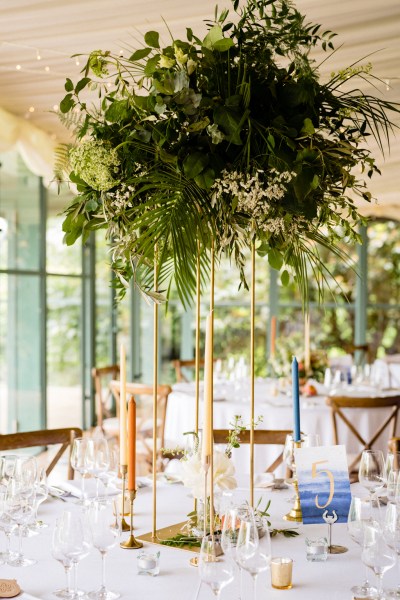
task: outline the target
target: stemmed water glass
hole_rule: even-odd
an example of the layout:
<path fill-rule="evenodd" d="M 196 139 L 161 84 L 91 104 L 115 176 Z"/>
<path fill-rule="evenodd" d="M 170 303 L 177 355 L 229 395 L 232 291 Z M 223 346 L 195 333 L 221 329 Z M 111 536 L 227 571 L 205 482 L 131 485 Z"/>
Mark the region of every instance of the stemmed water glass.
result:
<path fill-rule="evenodd" d="M 369 520 L 369 507 L 360 497 L 353 496 L 351 502 L 348 516 L 347 529 L 352 540 L 362 547 L 363 547 L 364 535 L 364 529 L 365 525 Z M 377 592 L 376 588 L 370 585 L 368 578 L 368 568 L 366 567 L 365 579 L 362 585 L 353 586 L 351 589 L 354 597 L 359 598 L 370 598 L 375 596 Z"/>
<path fill-rule="evenodd" d="M 222 589 L 232 582 L 234 577 L 234 565 L 231 559 L 227 556 L 222 554 L 219 536 L 213 535 L 203 536 L 200 552 L 199 561 L 199 573 L 201 581 L 209 585 L 215 596 L 219 597 Z"/>
<path fill-rule="evenodd" d="M 236 552 L 238 564 L 252 576 L 254 584 L 253 588 L 254 600 L 257 598 L 257 579 L 259 574 L 268 569 L 271 559 L 271 544 L 269 530 L 266 523 L 262 530 L 263 535 L 260 539 L 253 511 L 249 510 L 248 515 L 241 521 L 236 549 Z"/>
<path fill-rule="evenodd" d="M 386 510 L 384 525 L 384 536 L 387 544 L 397 555 L 397 561 L 399 569 L 399 577 L 400 575 L 400 505 L 397 503 L 389 503 Z M 390 590 L 385 592 L 388 597 L 398 600 L 400 599 L 400 582 L 397 589 Z"/>
<path fill-rule="evenodd" d="M 240 524 L 240 518 L 238 508 L 232 507 L 225 512 L 223 519 L 223 523 L 221 537 L 221 546 L 224 554 L 233 561 L 236 566 L 236 569 L 240 569 L 240 587 L 239 600 L 241 599 L 243 590 L 242 589 L 242 570 L 238 564 L 236 551 Z"/>
<path fill-rule="evenodd" d="M 115 528 L 109 509 L 109 505 L 104 503 L 94 501 L 88 509 L 88 516 L 93 546 L 100 552 L 102 560 L 102 576 L 101 585 L 99 589 L 88 594 L 88 597 L 94 600 L 114 600 L 120 597 L 120 593 L 107 590 L 105 579 L 105 563 L 107 552 L 116 545 L 120 532 L 120 524 Z M 115 510 L 115 514 L 118 515 L 118 510 Z"/>
<path fill-rule="evenodd" d="M 19 549 L 17 554 L 8 561 L 8 565 L 22 567 L 29 566 L 35 564 L 37 560 L 25 558 L 22 551 L 23 530 L 33 518 L 34 512 L 34 490 L 23 485 L 14 479 L 11 479 L 8 485 L 5 494 L 5 503 L 4 508 L 5 516 L 18 526 L 19 538 Z"/>
<path fill-rule="evenodd" d="M 96 500 L 99 500 L 99 484 L 101 476 L 109 469 L 110 462 L 108 442 L 104 437 L 100 437 L 96 438 L 88 438 L 85 453 L 85 464 L 88 473 L 95 477 L 96 481 Z"/>
<path fill-rule="evenodd" d="M 34 484 L 35 503 L 34 506 L 35 507 L 34 520 L 33 524 L 29 526 L 29 531 L 35 533 L 39 533 L 40 529 L 49 527 L 44 521 L 38 520 L 38 510 L 40 505 L 48 498 L 49 492 L 47 482 L 47 477 L 45 468 L 40 468 L 37 474 L 37 478 Z"/>
<path fill-rule="evenodd" d="M 365 450 L 362 454 L 359 467 L 359 481 L 363 487 L 367 489 L 370 495 L 371 506 L 373 503 L 374 497 L 377 491 L 383 488 L 385 481 L 385 466 L 384 457 L 382 451 L 370 450 Z"/>
<path fill-rule="evenodd" d="M 72 450 L 70 459 L 72 468 L 81 475 L 81 497 L 78 502 L 78 504 L 86 504 L 85 480 L 85 476 L 88 472 L 87 466 L 85 458 L 88 439 L 86 438 L 75 438 L 73 442 Z"/>
<path fill-rule="evenodd" d="M 363 563 L 373 571 L 377 577 L 378 581 L 378 587 L 377 600 L 383 600 L 383 575 L 395 565 L 396 559 L 395 553 L 388 545 L 384 537 L 383 530 L 377 522 L 365 523 L 364 530 L 364 538 L 362 558 Z"/>
<path fill-rule="evenodd" d="M 52 593 L 57 597 L 65 600 L 69 600 L 73 598 L 74 594 L 70 584 L 70 577 L 72 566 L 72 561 L 64 555 L 64 547 L 61 534 L 62 530 L 61 522 L 58 518 L 53 532 L 51 550 L 52 556 L 63 565 L 66 577 L 66 588 L 58 590 Z"/>
<path fill-rule="evenodd" d="M 72 563 L 74 577 L 73 592 L 69 600 L 77 600 L 82 597 L 82 592 L 78 591 L 77 582 L 77 566 L 80 561 L 88 555 L 91 547 L 90 536 L 86 522 L 80 516 L 69 511 L 64 511 L 58 522 L 59 549 L 60 553 L 66 559 Z"/>

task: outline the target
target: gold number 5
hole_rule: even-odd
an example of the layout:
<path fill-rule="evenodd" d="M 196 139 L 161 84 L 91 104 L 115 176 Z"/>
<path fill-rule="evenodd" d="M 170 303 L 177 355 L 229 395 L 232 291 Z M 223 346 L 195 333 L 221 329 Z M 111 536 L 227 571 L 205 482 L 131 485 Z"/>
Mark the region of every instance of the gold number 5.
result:
<path fill-rule="evenodd" d="M 328 460 L 323 460 L 321 461 L 317 461 L 312 464 L 312 478 L 315 478 L 321 475 L 327 475 L 329 479 L 330 487 L 328 500 L 324 505 L 320 505 L 318 499 L 318 494 L 316 495 L 315 500 L 316 507 L 322 509 L 327 507 L 331 502 L 333 498 L 334 492 L 334 477 L 331 471 L 327 469 L 322 469 L 318 471 L 317 468 L 318 465 L 329 462 Z"/>

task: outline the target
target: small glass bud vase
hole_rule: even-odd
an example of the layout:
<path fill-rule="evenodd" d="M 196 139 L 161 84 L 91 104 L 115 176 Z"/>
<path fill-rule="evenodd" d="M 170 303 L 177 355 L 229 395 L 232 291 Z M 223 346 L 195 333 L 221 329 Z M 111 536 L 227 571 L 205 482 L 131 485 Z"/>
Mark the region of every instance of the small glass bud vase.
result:
<path fill-rule="evenodd" d="M 145 551 L 141 551 L 137 558 L 137 566 L 138 574 L 141 575 L 157 576 L 160 570 L 159 565 L 160 552 L 153 553 Z"/>
<path fill-rule="evenodd" d="M 306 557 L 308 561 L 315 562 L 319 562 L 326 561 L 328 556 L 328 541 L 324 536 L 323 538 L 313 539 L 306 538 Z"/>

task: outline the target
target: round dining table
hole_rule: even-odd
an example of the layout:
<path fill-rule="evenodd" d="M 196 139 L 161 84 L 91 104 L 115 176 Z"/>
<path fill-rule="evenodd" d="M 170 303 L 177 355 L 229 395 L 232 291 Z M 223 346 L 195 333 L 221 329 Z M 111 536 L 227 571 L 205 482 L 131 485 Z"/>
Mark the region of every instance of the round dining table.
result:
<path fill-rule="evenodd" d="M 295 527 L 299 535 L 293 538 L 286 538 L 281 533 L 272 538 L 272 555 L 278 557 L 289 557 L 294 560 L 293 577 L 293 588 L 284 592 L 271 587 L 269 570 L 260 574 L 257 584 L 257 600 L 291 598 L 302 600 L 350 600 L 352 596 L 350 588 L 362 582 L 365 568 L 361 561 L 361 549 L 348 536 L 346 524 L 333 525 L 332 543 L 346 545 L 349 551 L 344 554 L 329 555 L 326 562 L 307 562 L 305 537 L 315 538 L 327 535 L 327 525 L 308 525 L 288 523 L 281 518 L 290 508 L 291 490 L 255 489 L 255 499 L 262 507 L 271 499 L 270 511 L 272 526 L 278 529 Z M 121 600 L 212 600 L 213 594 L 206 584 L 200 584 L 198 569 L 190 564 L 193 552 L 145 542 L 145 550 L 160 551 L 160 574 L 155 577 L 139 575 L 137 569 L 138 550 L 115 547 L 108 553 L 106 561 L 107 587 L 121 593 Z M 0 566 L 1 578 L 16 579 L 24 593 L 17 598 L 21 600 L 54 600 L 53 591 L 62 588 L 65 582 L 63 567 L 51 556 L 51 539 L 56 519 L 65 510 L 70 510 L 79 515 L 82 509 L 76 502 L 76 498 L 70 494 L 63 499 L 49 498 L 40 508 L 39 517 L 50 526 L 38 535 L 24 539 L 24 551 L 28 557 L 36 558 L 37 564 L 23 568 L 18 568 L 5 565 Z M 193 500 L 188 490 L 180 484 L 169 484 L 161 480 L 157 486 L 157 529 L 187 520 L 186 516 L 193 508 Z M 101 563 L 99 552 L 94 549 L 78 564 L 78 586 L 87 592 L 96 589 L 100 586 Z M 139 490 L 135 502 L 134 517 L 135 537 L 151 531 L 152 488 L 149 484 Z M 221 600 L 240 599 L 239 575 L 221 592 Z M 241 600 L 252 600 L 252 581 L 248 573 L 244 572 Z M 391 587 L 400 583 L 399 566 L 397 565 L 385 575 L 384 584 Z M 248 499 L 248 491 L 245 486 L 235 490 L 225 500 L 239 502 Z M 367 495 L 358 483 L 352 486 L 353 493 Z M 374 581 L 374 575 L 370 571 L 370 579 Z M 123 533 L 124 540 L 129 534 Z"/>
<path fill-rule="evenodd" d="M 273 380 L 255 380 L 255 421 L 259 420 L 258 429 L 293 430 L 293 404 L 290 387 L 283 394 Z M 194 430 L 196 405 L 194 382 L 182 382 L 174 385 L 168 399 L 165 429 L 165 447 L 170 449 L 186 445 L 189 439 L 183 434 Z M 232 424 L 236 415 L 240 415 L 245 427 L 249 429 L 250 419 L 250 384 L 248 380 L 239 383 L 222 381 L 214 383 L 214 396 L 213 425 L 214 429 L 232 429 Z M 300 396 L 300 407 L 301 431 L 307 434 L 318 434 L 322 445 L 334 445 L 334 437 L 330 407 L 325 403 L 328 392 L 323 386 L 314 382 L 318 394 L 314 396 Z M 390 413 L 390 408 L 375 408 L 366 410 L 344 409 L 345 413 L 365 439 L 370 439 L 381 423 Z M 272 463 L 279 453 L 277 447 L 263 446 L 255 446 L 255 472 L 262 472 Z M 345 445 L 349 456 L 358 454 L 362 447 L 344 423 L 338 422 L 339 443 Z M 357 396 L 399 395 L 400 390 L 395 390 L 382 392 L 373 388 L 349 386 L 332 393 Z M 244 445 L 232 452 L 232 459 L 238 472 L 249 472 L 250 448 Z M 373 448 L 382 450 L 386 453 L 389 434 L 388 427 L 375 443 Z M 203 412 L 202 389 L 201 383 L 199 424 L 201 429 Z M 397 434 L 400 435 L 400 421 L 397 425 Z"/>

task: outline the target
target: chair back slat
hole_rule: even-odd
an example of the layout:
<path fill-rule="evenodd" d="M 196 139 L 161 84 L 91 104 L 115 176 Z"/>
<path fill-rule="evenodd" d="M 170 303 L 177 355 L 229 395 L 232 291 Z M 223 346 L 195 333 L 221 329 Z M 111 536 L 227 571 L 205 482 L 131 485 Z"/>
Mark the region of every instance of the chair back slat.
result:
<path fill-rule="evenodd" d="M 74 439 L 83 435 L 82 429 L 74 427 L 67 428 L 41 430 L 26 432 L 19 432 L 11 434 L 0 435 L 0 452 L 4 451 L 44 446 L 45 447 L 62 444 L 46 469 L 46 475 L 49 475 L 69 446 L 71 452 L 73 441 Z M 68 479 L 74 479 L 74 471 L 71 466 L 70 461 L 68 461 Z"/>
<path fill-rule="evenodd" d="M 96 423 L 98 427 L 103 427 L 103 420 L 112 416 L 109 408 L 108 408 L 106 403 L 107 399 L 104 395 L 104 390 L 109 390 L 109 381 L 118 379 L 120 371 L 120 366 L 116 364 L 98 368 L 94 367 L 92 369 L 92 375 L 95 391 Z"/>
<path fill-rule="evenodd" d="M 331 409 L 334 437 L 334 443 L 339 444 L 338 424 L 339 420 L 343 423 L 359 442 L 362 448 L 349 465 L 350 474 L 355 473 L 363 451 L 367 449 L 373 449 L 374 444 L 381 436 L 386 429 L 390 426 L 390 433 L 388 437 L 394 437 L 396 429 L 398 414 L 400 407 L 400 394 L 393 396 L 371 397 L 330 396 L 326 398 L 326 403 Z M 367 410 L 372 409 L 384 409 L 387 408 L 391 409 L 386 417 L 382 418 L 380 423 L 369 439 L 365 439 L 364 435 L 358 430 L 348 415 L 344 414 L 343 409 Z"/>
<path fill-rule="evenodd" d="M 287 436 L 292 434 L 292 430 L 264 430 L 258 429 L 254 431 L 254 444 L 259 445 L 277 445 L 284 446 Z M 214 429 L 213 434 L 215 444 L 222 444 L 227 443 L 229 435 L 229 429 Z M 277 467 L 281 465 L 283 461 L 283 448 L 282 451 L 278 456 L 265 470 L 265 472 L 271 472 L 275 471 Z M 239 440 L 241 444 L 250 444 L 250 430 L 245 430 L 241 432 L 240 431 Z M 286 474 L 288 477 L 289 473 Z"/>

